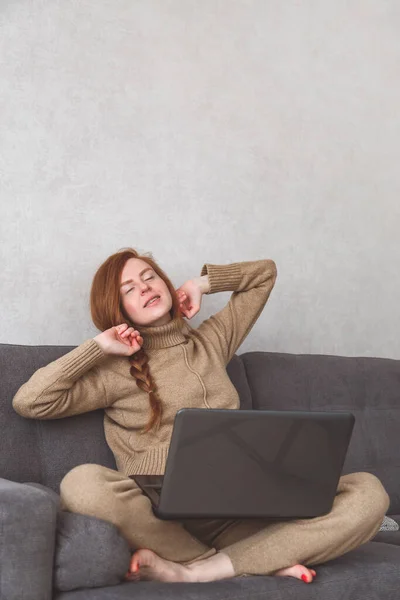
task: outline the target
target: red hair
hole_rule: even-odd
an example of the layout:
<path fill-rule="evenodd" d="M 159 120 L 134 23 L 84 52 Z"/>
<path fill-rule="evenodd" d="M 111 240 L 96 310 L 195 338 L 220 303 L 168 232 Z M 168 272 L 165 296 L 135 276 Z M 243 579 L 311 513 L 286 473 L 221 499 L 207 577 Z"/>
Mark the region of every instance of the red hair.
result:
<path fill-rule="evenodd" d="M 125 248 L 110 256 L 98 269 L 93 279 L 90 294 L 90 309 L 93 322 L 101 332 L 125 322 L 140 331 L 140 326 L 136 326 L 123 309 L 120 291 L 121 274 L 126 263 L 130 258 L 139 258 L 148 264 L 164 281 L 168 288 L 172 298 L 171 317 L 181 319 L 184 323 L 175 289 L 172 283 L 164 272 L 157 264 L 150 253 L 142 255 L 132 248 Z M 157 394 L 156 385 L 150 373 L 149 360 L 145 351 L 142 347 L 138 352 L 127 358 L 131 365 L 130 372 L 135 379 L 138 387 L 149 394 L 149 399 L 151 415 L 147 425 L 143 431 L 145 433 L 154 428 L 158 428 L 161 422 L 162 412 L 162 403 Z"/>

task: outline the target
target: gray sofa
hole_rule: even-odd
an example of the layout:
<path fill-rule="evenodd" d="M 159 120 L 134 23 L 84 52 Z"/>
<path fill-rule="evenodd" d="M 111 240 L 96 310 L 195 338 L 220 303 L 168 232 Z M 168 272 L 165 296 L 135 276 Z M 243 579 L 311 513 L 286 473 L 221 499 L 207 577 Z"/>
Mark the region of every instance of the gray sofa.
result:
<path fill-rule="evenodd" d="M 0 350 L 0 600 L 56 600 L 190 599 L 239 600 L 269 598 L 267 600 L 400 599 L 400 531 L 380 531 L 372 541 L 337 559 L 318 566 L 316 580 L 310 585 L 291 578 L 265 577 L 244 577 L 209 583 L 195 584 L 136 583 L 122 581 L 129 563 L 130 553 L 126 542 L 114 526 L 101 520 L 60 510 L 58 493 L 60 480 L 74 466 L 84 463 L 96 463 L 116 468 L 113 456 L 105 441 L 101 410 L 66 419 L 47 421 L 27 420 L 16 414 L 11 403 L 15 393 L 34 371 L 73 349 L 65 346 L 29 346 L 2 344 Z M 356 424 L 343 472 L 367 471 L 379 476 L 391 497 L 391 505 L 388 514 L 400 522 L 400 361 L 375 358 L 351 358 L 328 356 L 250 352 L 234 356 L 226 369 L 240 396 L 242 408 L 294 410 L 349 410 L 355 414 Z"/>

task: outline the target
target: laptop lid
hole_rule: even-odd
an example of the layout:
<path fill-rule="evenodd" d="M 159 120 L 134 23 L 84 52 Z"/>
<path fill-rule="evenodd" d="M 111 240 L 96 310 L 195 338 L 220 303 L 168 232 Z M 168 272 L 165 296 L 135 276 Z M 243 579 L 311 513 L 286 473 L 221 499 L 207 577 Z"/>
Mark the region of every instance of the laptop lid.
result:
<path fill-rule="evenodd" d="M 176 414 L 160 500 L 155 512 L 162 519 L 193 518 L 303 518 L 319 516 L 331 510 L 355 420 L 351 413 L 339 412 L 271 411 L 257 410 L 181 409 Z"/>

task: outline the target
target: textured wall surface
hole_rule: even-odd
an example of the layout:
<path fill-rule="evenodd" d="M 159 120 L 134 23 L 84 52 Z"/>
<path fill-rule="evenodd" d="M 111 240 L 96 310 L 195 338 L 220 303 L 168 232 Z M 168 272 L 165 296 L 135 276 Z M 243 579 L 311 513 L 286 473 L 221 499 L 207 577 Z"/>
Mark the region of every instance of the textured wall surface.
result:
<path fill-rule="evenodd" d="M 154 256 L 177 287 L 199 272 L 204 262 L 219 264 L 270 257 L 276 261 L 280 275 L 270 300 L 239 352 L 251 350 L 400 357 L 400 168 L 400 6 L 398 0 L 339 0 L 334 2 L 249 0 L 6 0 L 0 1 L 0 135 L 1 321 L 0 342 L 23 344 L 78 344 L 97 333 L 91 321 L 88 304 L 90 286 L 95 270 L 108 255 L 128 245 Z M 227 303 L 229 292 L 204 297 L 202 310 L 192 322 L 194 326 Z"/>

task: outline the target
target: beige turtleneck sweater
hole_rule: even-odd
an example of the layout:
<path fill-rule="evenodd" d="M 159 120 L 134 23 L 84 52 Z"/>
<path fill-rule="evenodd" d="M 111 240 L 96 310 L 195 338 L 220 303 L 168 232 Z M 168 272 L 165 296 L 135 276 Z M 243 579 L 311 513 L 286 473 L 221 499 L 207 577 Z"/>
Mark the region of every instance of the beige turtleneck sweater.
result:
<path fill-rule="evenodd" d="M 163 474 L 176 412 L 183 407 L 195 408 L 239 409 L 239 396 L 226 371 L 226 366 L 248 334 L 264 308 L 276 280 L 276 266 L 272 260 L 259 260 L 223 265 L 204 264 L 200 275 L 208 275 L 210 287 L 209 294 L 225 291 L 233 291 L 227 306 L 206 320 L 196 330 L 180 318 L 173 319 L 165 325 L 154 327 L 139 327 L 149 359 L 150 370 L 163 405 L 163 415 L 160 430 L 142 435 L 141 431 L 147 423 L 150 415 L 148 394 L 139 388 L 131 374 L 127 357 L 105 354 L 94 339 L 89 339 L 62 357 L 39 369 L 20 388 L 13 399 L 13 408 L 21 415 L 28 418 L 51 419 L 66 417 L 101 408 L 105 410 L 104 421 L 106 439 L 115 457 L 118 470 L 126 474 Z"/>

